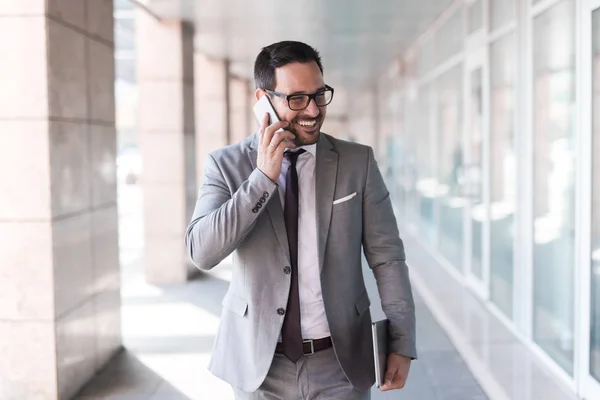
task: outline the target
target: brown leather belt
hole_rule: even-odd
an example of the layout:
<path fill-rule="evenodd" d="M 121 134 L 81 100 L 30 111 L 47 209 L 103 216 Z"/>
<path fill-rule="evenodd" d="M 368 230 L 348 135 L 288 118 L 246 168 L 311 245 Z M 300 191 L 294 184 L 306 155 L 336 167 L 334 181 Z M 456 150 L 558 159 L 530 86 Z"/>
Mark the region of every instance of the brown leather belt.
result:
<path fill-rule="evenodd" d="M 330 337 L 320 339 L 312 340 L 307 340 L 303 341 L 303 349 L 304 355 L 309 355 L 313 354 L 318 351 L 324 350 L 332 346 L 332 342 Z M 283 344 L 278 341 L 275 352 L 279 354 L 283 354 Z"/>

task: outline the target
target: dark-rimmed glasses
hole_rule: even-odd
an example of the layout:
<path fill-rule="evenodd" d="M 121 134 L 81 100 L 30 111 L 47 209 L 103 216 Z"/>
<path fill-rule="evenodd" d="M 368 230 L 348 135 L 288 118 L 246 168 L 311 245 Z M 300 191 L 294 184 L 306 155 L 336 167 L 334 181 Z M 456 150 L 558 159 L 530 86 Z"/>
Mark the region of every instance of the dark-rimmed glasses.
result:
<path fill-rule="evenodd" d="M 306 109 L 313 99 L 318 107 L 324 107 L 331 103 L 333 98 L 334 90 L 331 86 L 325 85 L 325 89 L 320 90 L 312 94 L 296 94 L 288 95 L 274 91 L 265 89 L 266 92 L 270 94 L 287 100 L 289 108 L 294 111 L 300 111 Z"/>

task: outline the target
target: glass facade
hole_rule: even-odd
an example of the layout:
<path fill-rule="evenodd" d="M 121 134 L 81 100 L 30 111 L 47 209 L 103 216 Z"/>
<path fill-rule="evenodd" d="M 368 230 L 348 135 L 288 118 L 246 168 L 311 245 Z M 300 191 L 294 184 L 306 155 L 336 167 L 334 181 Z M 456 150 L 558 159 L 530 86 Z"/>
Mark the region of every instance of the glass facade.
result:
<path fill-rule="evenodd" d="M 436 184 L 434 170 L 435 172 L 435 143 L 434 132 L 431 118 L 435 108 L 433 102 L 434 95 L 430 85 L 426 85 L 419 94 L 418 100 L 420 113 L 421 118 L 419 122 L 421 134 L 416 139 L 415 148 L 417 156 L 416 161 L 417 181 L 416 185 L 418 208 L 421 219 L 421 232 L 423 237 L 431 244 L 435 244 L 436 238 Z"/>
<path fill-rule="evenodd" d="M 517 180 L 516 163 L 517 155 L 515 131 L 516 69 L 516 40 L 513 32 L 490 44 L 490 175 L 487 177 L 490 181 L 490 296 L 495 305 L 510 319 L 513 315 L 514 275 L 514 252 L 515 214 L 517 203 Z"/>
<path fill-rule="evenodd" d="M 558 0 L 554 1 L 475 0 L 456 5 L 431 27 L 409 52 L 418 65 L 416 72 L 405 76 L 399 93 L 405 100 L 396 117 L 402 120 L 401 143 L 406 152 L 403 160 L 396 160 L 396 169 L 402 175 L 403 217 L 419 229 L 420 238 L 458 279 L 505 317 L 504 321 L 517 331 L 553 365 L 577 386 L 585 379 L 593 379 L 600 391 L 600 8 L 592 12 L 593 1 Z M 577 60 L 591 62 L 590 74 L 579 81 Z M 589 112 L 580 105 L 585 101 L 591 84 L 592 106 Z M 596 391 L 588 392 L 583 398 L 600 398 Z M 581 289 L 588 287 L 591 293 L 579 299 Z M 577 360 L 586 360 L 589 352 L 589 365 L 576 365 Z M 583 18 L 591 18 L 591 31 L 587 30 Z M 591 133 L 578 127 L 587 126 L 591 120 Z M 587 175 L 591 171 L 589 183 L 578 178 Z M 582 341 L 589 334 L 589 347 Z M 589 269 L 591 279 L 583 281 Z"/>
<path fill-rule="evenodd" d="M 565 0 L 533 19 L 533 142 L 534 146 L 533 163 L 534 174 L 533 207 L 534 240 L 533 253 L 533 274 L 534 340 L 571 375 L 573 371 L 574 319 L 574 273 L 575 255 L 574 251 L 575 217 L 574 203 L 575 195 L 575 128 L 574 124 L 575 72 L 574 7 L 572 0 Z"/>
<path fill-rule="evenodd" d="M 461 66 L 456 66 L 439 77 L 436 83 L 438 92 L 437 132 L 438 154 L 437 183 L 438 181 L 437 196 L 440 229 L 439 236 L 439 250 L 451 264 L 460 270 L 464 262 L 463 252 L 464 246 L 464 212 L 466 204 L 464 180 L 462 131 L 462 90 L 463 72 Z"/>
<path fill-rule="evenodd" d="M 470 270 L 477 280 L 483 281 L 483 242 L 484 238 L 483 229 L 483 224 L 486 218 L 487 212 L 484 202 L 484 187 L 483 176 L 484 166 L 483 162 L 484 154 L 484 119 L 483 110 L 484 106 L 483 75 L 482 67 L 478 67 L 470 73 L 469 82 L 469 98 L 467 103 L 469 119 L 468 125 L 469 129 L 467 138 L 469 148 L 468 161 L 465 167 L 465 177 L 467 184 L 466 197 L 470 198 L 471 250 Z"/>

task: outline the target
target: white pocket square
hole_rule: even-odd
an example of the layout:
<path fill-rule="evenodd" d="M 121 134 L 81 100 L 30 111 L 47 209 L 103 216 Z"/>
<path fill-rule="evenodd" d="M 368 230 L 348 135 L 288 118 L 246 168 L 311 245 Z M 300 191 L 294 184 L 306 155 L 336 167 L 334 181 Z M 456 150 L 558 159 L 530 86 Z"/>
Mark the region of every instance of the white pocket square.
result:
<path fill-rule="evenodd" d="M 355 192 L 347 196 L 333 201 L 333 205 L 335 205 L 349 200 L 355 197 L 358 194 Z"/>

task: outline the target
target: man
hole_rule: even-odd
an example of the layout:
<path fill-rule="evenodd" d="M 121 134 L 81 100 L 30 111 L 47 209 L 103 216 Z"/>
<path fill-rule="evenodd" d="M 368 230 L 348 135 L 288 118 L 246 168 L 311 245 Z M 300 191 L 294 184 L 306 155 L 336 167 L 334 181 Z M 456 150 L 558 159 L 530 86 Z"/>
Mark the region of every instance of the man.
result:
<path fill-rule="evenodd" d="M 402 241 L 399 236 L 389 197 L 371 148 L 337 139 L 320 132 L 334 90 L 324 83 L 322 64 L 318 52 L 304 43 L 286 41 L 263 48 L 255 62 L 256 99 L 268 96 L 281 121 L 271 125 L 267 114 L 258 133 L 241 142 L 213 152 L 208 157 L 194 214 L 185 236 L 189 255 L 199 269 L 209 270 L 233 252 L 233 278 L 223 301 L 224 309 L 209 368 L 214 374 L 232 385 L 237 399 L 369 399 L 374 376 L 371 330 L 370 301 L 364 285 L 361 263 L 361 245 L 376 278 L 384 312 L 390 321 L 391 346 L 383 390 L 399 389 L 404 386 L 412 358 L 416 358 L 414 305 Z"/>

